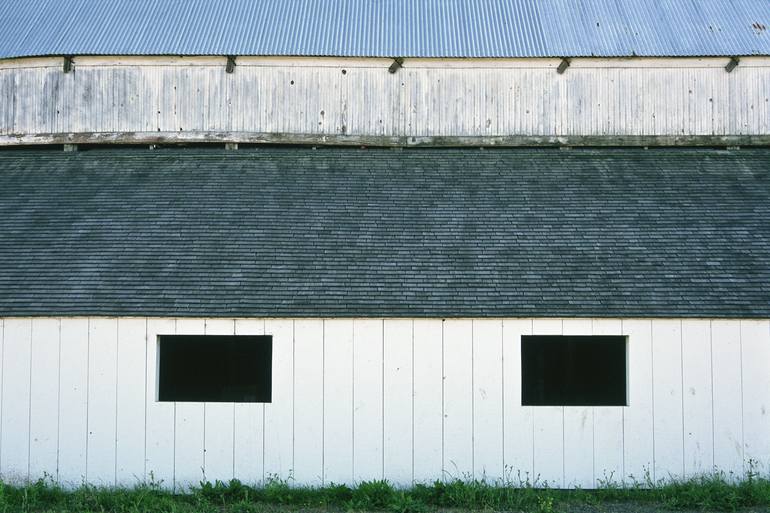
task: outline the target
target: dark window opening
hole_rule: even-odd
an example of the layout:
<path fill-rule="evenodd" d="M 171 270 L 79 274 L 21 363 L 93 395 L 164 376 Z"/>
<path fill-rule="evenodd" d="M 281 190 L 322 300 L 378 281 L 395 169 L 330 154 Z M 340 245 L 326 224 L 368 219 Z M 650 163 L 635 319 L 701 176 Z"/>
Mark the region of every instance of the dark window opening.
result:
<path fill-rule="evenodd" d="M 522 372 L 522 405 L 537 406 L 626 406 L 626 336 L 522 336 L 521 342 Z"/>
<path fill-rule="evenodd" d="M 159 340 L 159 401 L 241 402 L 271 402 L 272 336 L 160 335 Z"/>

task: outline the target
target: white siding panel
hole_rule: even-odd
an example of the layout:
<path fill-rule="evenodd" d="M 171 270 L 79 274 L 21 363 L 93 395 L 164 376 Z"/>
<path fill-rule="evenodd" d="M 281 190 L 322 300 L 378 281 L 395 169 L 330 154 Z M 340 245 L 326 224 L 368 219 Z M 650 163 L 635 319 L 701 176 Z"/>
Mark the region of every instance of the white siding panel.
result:
<path fill-rule="evenodd" d="M 714 430 L 715 445 L 714 450 L 714 465 L 721 470 L 740 478 L 743 474 L 743 446 L 742 403 L 741 334 L 739 321 L 715 320 L 712 324 L 713 380 Z"/>
<path fill-rule="evenodd" d="M 624 412 L 624 481 L 631 483 L 644 481 L 647 472 L 652 477 L 653 467 L 654 438 L 653 423 L 653 383 L 652 324 L 650 320 L 623 320 L 623 332 L 628 338 L 627 368 L 628 406 Z"/>
<path fill-rule="evenodd" d="M 383 479 L 383 404 L 383 320 L 353 320 L 353 368 L 354 372 L 353 389 L 353 481 L 357 482 Z M 400 449 L 406 453 L 410 452 L 411 446 L 405 446 Z M 403 403 L 401 407 L 406 408 L 408 403 Z"/>
<path fill-rule="evenodd" d="M 185 492 L 191 486 L 197 486 L 200 482 L 210 478 L 204 473 L 205 467 L 204 445 L 205 437 L 205 415 L 203 403 L 193 402 L 179 402 L 175 403 L 168 403 L 174 406 L 174 423 L 173 427 L 174 437 L 174 487 L 176 492 Z"/>
<path fill-rule="evenodd" d="M 349 320 L 325 320 L 324 325 L 324 386 L 323 455 L 324 466 L 323 483 L 352 484 L 353 456 L 353 322 Z"/>
<path fill-rule="evenodd" d="M 294 403 L 294 322 L 290 320 L 265 320 L 265 334 L 273 336 L 272 398 L 272 402 L 264 405 L 264 479 L 288 479 L 293 473 Z"/>
<path fill-rule="evenodd" d="M 623 418 L 625 407 L 594 407 L 594 478 L 597 485 L 622 482 L 624 475 L 623 462 L 624 452 L 624 422 Z M 592 319 L 592 335 L 622 335 L 622 324 L 620 319 Z"/>
<path fill-rule="evenodd" d="M 46 475 L 57 480 L 59 392 L 59 380 L 60 358 L 59 348 L 60 336 L 60 323 L 58 319 L 32 319 L 31 339 L 30 448 L 30 478 L 34 480 Z"/>
<path fill-rule="evenodd" d="M 320 320 L 295 320 L 295 336 L 294 453 L 294 465 L 295 479 L 297 483 L 312 485 L 322 485 L 324 465 L 324 435 L 323 431 L 324 419 L 324 323 Z"/>
<path fill-rule="evenodd" d="M 684 467 L 683 446 L 682 385 L 681 320 L 652 320 L 653 367 L 654 433 L 654 463 L 653 478 L 657 480 L 682 477 Z"/>
<path fill-rule="evenodd" d="M 205 450 L 206 426 L 205 405 L 201 402 L 174 402 L 174 411 L 174 487 L 176 491 L 184 491 L 192 485 L 196 485 L 203 480 L 214 480 L 206 474 L 206 455 Z M 205 331 L 205 320 L 201 319 L 181 318 L 175 320 L 175 335 L 203 335 Z"/>
<path fill-rule="evenodd" d="M 206 479 L 212 482 L 220 481 L 228 482 L 234 477 L 234 449 L 235 407 L 234 403 L 210 403 L 205 403 L 204 412 L 205 434 L 204 441 L 205 471 Z M 235 321 L 231 319 L 206 319 L 205 324 L 205 335 L 233 335 L 235 331 Z"/>
<path fill-rule="evenodd" d="M 146 340 L 147 320 L 143 318 L 124 319 L 118 319 L 117 374 L 117 446 L 116 450 L 117 472 L 116 481 L 119 486 L 134 486 L 144 481 L 144 465 L 146 394 L 146 379 L 147 345 Z"/>
<path fill-rule="evenodd" d="M 532 321 L 521 319 L 510 320 L 506 319 L 503 323 L 503 401 L 504 447 L 503 451 L 506 479 L 514 484 L 530 481 L 534 478 L 533 467 L 533 444 L 534 440 L 533 407 L 522 405 L 521 376 L 521 336 L 532 334 Z"/>
<path fill-rule="evenodd" d="M 770 321 L 763 321 L 741 320 L 741 327 L 743 402 L 744 450 L 746 465 L 750 459 L 755 470 L 766 476 L 770 470 L 770 370 Z"/>
<path fill-rule="evenodd" d="M 2 420 L 0 442 L 0 471 L 5 482 L 14 483 L 25 483 L 29 478 L 30 418 L 30 379 L 32 323 L 31 319 L 6 319 L 4 325 L 2 376 Z"/>
<path fill-rule="evenodd" d="M 86 470 L 88 399 L 88 356 L 89 320 L 85 318 L 65 318 L 60 320 L 61 339 L 60 343 L 61 353 L 61 363 L 59 385 L 58 468 L 59 483 L 66 488 L 79 487 L 85 480 Z M 144 458 L 144 447 L 139 453 Z"/>
<path fill-rule="evenodd" d="M 234 408 L 234 419 L 233 476 L 242 482 L 253 485 L 264 482 L 264 424 L 265 404 L 259 403 L 235 403 Z M 265 324 L 264 320 L 257 320 L 237 319 L 235 323 L 235 335 L 263 335 Z M 277 369 L 273 363 L 273 373 Z M 272 353 L 275 354 L 275 346 Z M 272 360 L 275 362 L 275 355 Z"/>
<path fill-rule="evenodd" d="M 450 479 L 469 479 L 474 477 L 473 471 L 473 381 L 472 320 L 445 320 L 443 330 L 443 358 L 444 370 L 443 403 L 444 420 L 443 467 L 445 476 Z"/>
<path fill-rule="evenodd" d="M 534 474 L 538 484 L 556 487 L 563 487 L 564 475 L 564 407 L 533 407 L 534 437 Z M 533 335 L 562 335 L 563 324 L 561 319 L 533 319 Z"/>
<path fill-rule="evenodd" d="M 383 406 L 384 416 L 384 478 L 393 483 L 403 486 L 411 485 L 413 478 L 412 458 L 413 450 L 413 369 L 412 363 L 413 355 L 413 322 L 409 320 L 385 320 L 383 328 L 384 332 L 384 402 Z"/>
<path fill-rule="evenodd" d="M 474 435 L 473 439 L 474 457 L 474 474 L 477 479 L 484 479 L 489 482 L 496 483 L 504 479 L 503 442 L 503 371 L 502 354 L 503 336 L 501 320 L 473 320 L 473 415 Z"/>
<path fill-rule="evenodd" d="M 86 478 L 89 483 L 104 486 L 111 486 L 115 484 L 116 472 L 116 461 L 115 457 L 116 443 L 117 383 L 117 319 L 91 318 L 89 322 L 89 338 L 88 425 L 88 444 Z"/>
<path fill-rule="evenodd" d="M 145 479 L 167 489 L 174 487 L 175 429 L 175 403 L 158 401 L 158 335 L 175 334 L 175 319 L 156 319 L 150 318 L 147 322 L 147 382 L 146 417 L 145 468 L 146 474 Z"/>
<path fill-rule="evenodd" d="M 564 464 L 565 486 L 573 487 L 590 488 L 594 486 L 594 409 L 589 407 L 564 407 Z M 590 335 L 592 331 L 592 319 L 564 319 L 563 324 L 563 335 Z"/>
<path fill-rule="evenodd" d="M 711 327 L 709 322 L 704 320 L 683 320 L 682 325 L 682 347 L 684 407 L 684 442 L 685 476 L 693 476 L 713 471 L 714 459 L 713 415 L 712 406 Z"/>
<path fill-rule="evenodd" d="M 414 401 L 413 405 L 414 425 L 414 452 L 413 456 L 414 478 L 416 482 L 431 482 L 442 476 L 443 411 L 442 404 L 442 320 L 414 320 L 414 342 L 413 346 L 414 378 Z"/>

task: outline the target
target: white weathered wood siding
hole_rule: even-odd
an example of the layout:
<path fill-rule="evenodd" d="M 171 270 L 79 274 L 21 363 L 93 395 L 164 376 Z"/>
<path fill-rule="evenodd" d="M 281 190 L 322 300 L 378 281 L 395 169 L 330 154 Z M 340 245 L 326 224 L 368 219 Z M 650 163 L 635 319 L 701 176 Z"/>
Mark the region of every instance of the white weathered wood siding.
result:
<path fill-rule="evenodd" d="M 169 134 L 240 132 L 254 133 L 408 137 L 574 136 L 657 136 L 770 135 L 770 58 L 744 58 L 732 73 L 725 72 L 726 59 L 576 59 L 564 74 L 557 74 L 558 59 L 448 60 L 409 59 L 396 74 L 388 74 L 389 59 L 270 58 L 240 57 L 234 73 L 225 73 L 223 57 L 176 58 L 76 57 L 73 72 L 63 74 L 61 57 L 0 61 L 0 134 L 124 133 Z"/>
<path fill-rule="evenodd" d="M 401 485 L 438 479 L 469 478 L 533 482 L 566 487 L 594 487 L 605 481 L 624 481 L 689 476 L 719 468 L 741 476 L 751 462 L 762 472 L 770 472 L 770 320 L 521 319 L 447 320 L 318 319 L 1 318 L 0 478 L 10 481 L 34 480 L 46 475 L 68 487 L 85 482 L 101 485 L 129 485 L 151 480 L 181 491 L 205 478 L 258 483 L 275 476 L 297 484 L 350 483 L 384 478 Z M 165 403 L 156 402 L 156 335 L 171 334 L 268 334 L 273 336 L 273 402 L 269 404 Z M 521 407 L 520 341 L 523 334 L 612 334 L 628 336 L 628 407 Z"/>

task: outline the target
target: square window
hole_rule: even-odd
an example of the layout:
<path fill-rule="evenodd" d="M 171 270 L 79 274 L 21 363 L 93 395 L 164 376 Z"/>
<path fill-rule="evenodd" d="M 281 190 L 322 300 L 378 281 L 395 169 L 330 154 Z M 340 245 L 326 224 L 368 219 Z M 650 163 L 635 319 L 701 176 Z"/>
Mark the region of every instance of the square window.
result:
<path fill-rule="evenodd" d="M 271 402 L 272 336 L 200 335 L 160 335 L 159 340 L 159 362 L 158 401 L 243 402 Z"/>
<path fill-rule="evenodd" d="M 626 386 L 626 352 L 627 338 L 623 336 L 522 336 L 521 343 L 522 371 L 522 405 L 537 406 L 623 406 L 627 405 Z"/>

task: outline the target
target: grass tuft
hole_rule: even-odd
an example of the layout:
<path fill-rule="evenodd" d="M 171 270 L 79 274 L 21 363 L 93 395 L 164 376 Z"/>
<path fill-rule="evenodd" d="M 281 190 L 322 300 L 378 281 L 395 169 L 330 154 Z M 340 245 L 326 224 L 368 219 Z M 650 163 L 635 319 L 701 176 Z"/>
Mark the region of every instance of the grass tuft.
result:
<path fill-rule="evenodd" d="M 611 476 L 600 481 L 598 490 L 554 490 L 541 483 L 519 478 L 518 482 L 490 483 L 484 480 L 463 480 L 437 481 L 431 484 L 418 484 L 408 489 L 400 489 L 385 481 L 367 481 L 353 487 L 334 484 L 321 488 L 295 486 L 289 481 L 271 477 L 260 487 L 249 486 L 237 480 L 204 482 L 183 494 L 171 492 L 161 484 L 153 481 L 130 489 L 97 487 L 85 485 L 73 490 L 64 490 L 48 477 L 26 486 L 13 486 L 0 483 L 0 513 L 244 513 L 281 513 L 301 509 L 343 511 L 387 511 L 395 513 L 423 513 L 450 509 L 550 513 L 579 509 L 588 510 L 606 510 L 606 504 L 629 503 L 652 512 L 659 509 L 732 512 L 750 508 L 770 508 L 770 480 L 757 473 L 752 469 L 742 478 L 718 472 L 686 480 L 652 481 L 648 474 L 640 480 L 632 479 L 630 483 L 616 483 Z"/>

